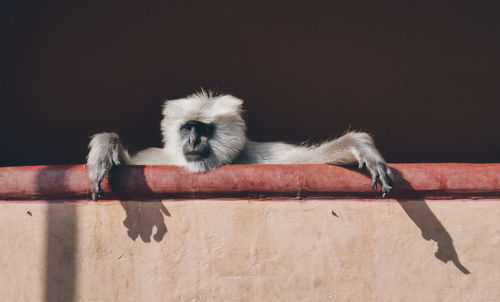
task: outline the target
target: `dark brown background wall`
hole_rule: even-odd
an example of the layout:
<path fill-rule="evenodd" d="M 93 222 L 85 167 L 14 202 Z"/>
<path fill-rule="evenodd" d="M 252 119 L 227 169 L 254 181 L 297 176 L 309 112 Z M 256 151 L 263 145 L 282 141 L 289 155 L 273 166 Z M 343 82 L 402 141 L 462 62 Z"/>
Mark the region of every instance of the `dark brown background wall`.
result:
<path fill-rule="evenodd" d="M 54 2 L 32 5 L 4 1 L 1 14 L 0 135 L 0 165 L 84 163 L 88 136 L 99 131 L 117 131 L 132 151 L 162 144 L 159 128 L 162 99 L 182 97 L 203 87 L 233 94 L 246 100 L 248 135 L 257 140 L 318 141 L 345 131 L 348 127 L 367 130 L 375 135 L 379 147 L 390 162 L 498 162 L 500 154 L 499 116 L 500 84 L 500 4 L 496 1 L 416 1 L 410 4 L 384 3 L 377 1 L 329 1 L 295 5 L 288 1 L 252 3 L 228 2 L 165 1 L 161 4 L 120 2 L 114 5 L 101 3 L 61 4 Z"/>

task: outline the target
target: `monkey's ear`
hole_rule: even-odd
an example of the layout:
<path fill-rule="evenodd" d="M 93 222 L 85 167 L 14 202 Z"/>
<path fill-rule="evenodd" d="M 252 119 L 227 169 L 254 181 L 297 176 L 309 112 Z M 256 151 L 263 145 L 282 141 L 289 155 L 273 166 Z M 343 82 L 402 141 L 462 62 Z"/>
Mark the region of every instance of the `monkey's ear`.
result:
<path fill-rule="evenodd" d="M 237 98 L 231 95 L 222 95 L 217 97 L 215 101 L 217 103 L 216 104 L 215 108 L 218 114 L 240 114 L 242 110 L 242 108 L 243 100 Z"/>
<path fill-rule="evenodd" d="M 187 98 L 182 98 L 184 99 L 165 100 L 163 108 L 163 114 L 165 117 L 170 119 L 175 118 L 187 118 L 186 115 L 192 115 L 196 110 L 196 103 L 191 100 Z"/>
<path fill-rule="evenodd" d="M 165 117 L 166 117 L 173 114 L 172 110 L 173 111 L 175 111 L 173 104 L 174 103 L 176 103 L 172 101 L 174 100 L 167 100 L 165 99 L 164 101 L 163 108 L 162 112 Z"/>

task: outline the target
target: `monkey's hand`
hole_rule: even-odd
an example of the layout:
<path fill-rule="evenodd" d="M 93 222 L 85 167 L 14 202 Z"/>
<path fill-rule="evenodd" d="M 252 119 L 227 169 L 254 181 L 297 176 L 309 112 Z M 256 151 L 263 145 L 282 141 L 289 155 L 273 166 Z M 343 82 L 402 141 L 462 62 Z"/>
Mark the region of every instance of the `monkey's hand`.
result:
<path fill-rule="evenodd" d="M 372 178 L 372 187 L 375 191 L 377 188 L 377 182 L 380 181 L 381 185 L 381 194 L 383 198 L 391 191 L 393 187 L 393 183 L 392 174 L 390 169 L 387 165 L 385 161 L 375 148 L 374 148 L 368 152 L 364 152 L 360 150 L 358 161 L 360 170 L 365 166 L 370 173 Z"/>
<path fill-rule="evenodd" d="M 92 194 L 92 199 L 97 202 L 103 193 L 100 186 L 106 174 L 113 166 L 117 166 L 124 162 L 128 155 L 122 146 L 118 136 L 116 133 L 100 133 L 91 137 L 89 145 L 89 153 L 87 157 L 87 162 Z"/>
<path fill-rule="evenodd" d="M 330 156 L 330 162 L 336 164 L 354 164 L 356 161 L 361 170 L 365 166 L 370 173 L 372 178 L 372 186 L 374 190 L 377 189 L 377 182 L 380 181 L 381 185 L 381 194 L 383 198 L 392 190 L 393 182 L 391 172 L 384 159 L 378 151 L 371 136 L 364 132 L 348 132 L 348 133 L 330 142 L 326 143 L 318 148 L 326 148 L 328 154 L 335 154 L 334 159 Z M 321 151 L 318 155 L 322 155 Z"/>

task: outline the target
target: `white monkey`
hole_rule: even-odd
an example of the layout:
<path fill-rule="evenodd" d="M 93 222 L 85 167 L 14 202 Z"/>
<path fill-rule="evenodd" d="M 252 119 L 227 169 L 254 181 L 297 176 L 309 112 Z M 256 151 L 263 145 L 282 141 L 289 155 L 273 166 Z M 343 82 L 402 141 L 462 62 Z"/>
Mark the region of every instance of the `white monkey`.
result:
<path fill-rule="evenodd" d="M 105 175 L 113 166 L 124 165 L 173 165 L 182 166 L 192 172 L 201 172 L 229 164 L 299 164 L 326 163 L 343 165 L 358 164 L 359 168 L 366 167 L 372 175 L 372 188 L 377 189 L 377 180 L 381 181 L 381 193 L 383 197 L 392 190 L 393 183 L 390 170 L 385 161 L 376 148 L 372 139 L 366 132 L 350 132 L 336 139 L 314 146 L 299 146 L 281 142 L 254 142 L 245 137 L 246 126 L 241 114 L 243 101 L 230 95 L 215 95 L 203 91 L 181 99 L 165 101 L 163 112 L 164 118 L 161 123 L 164 148 L 148 148 L 132 156 L 124 149 L 116 133 L 100 133 L 91 137 L 87 159 L 93 199 L 97 201 L 102 193 L 100 185 Z"/>

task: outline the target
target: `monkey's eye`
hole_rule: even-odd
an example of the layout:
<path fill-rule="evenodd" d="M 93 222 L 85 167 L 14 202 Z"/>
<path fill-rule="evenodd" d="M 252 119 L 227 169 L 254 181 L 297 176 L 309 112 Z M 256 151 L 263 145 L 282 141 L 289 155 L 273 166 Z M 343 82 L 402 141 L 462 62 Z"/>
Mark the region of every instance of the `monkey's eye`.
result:
<path fill-rule="evenodd" d="M 194 129 L 197 135 L 199 136 L 212 137 L 215 131 L 215 127 L 213 124 L 209 124 L 203 123 L 199 121 L 192 120 L 187 122 L 180 127 L 180 132 L 184 134 L 186 134 L 190 132 Z"/>

